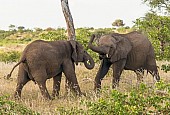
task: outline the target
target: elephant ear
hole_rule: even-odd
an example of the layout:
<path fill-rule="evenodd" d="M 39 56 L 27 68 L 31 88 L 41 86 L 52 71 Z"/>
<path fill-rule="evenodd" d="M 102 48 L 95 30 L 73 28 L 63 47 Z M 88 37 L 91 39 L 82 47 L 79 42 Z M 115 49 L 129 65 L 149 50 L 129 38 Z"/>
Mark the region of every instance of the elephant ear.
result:
<path fill-rule="evenodd" d="M 78 60 L 77 53 L 77 49 L 76 51 L 77 47 L 77 42 L 74 40 L 70 40 L 71 45 L 73 49 L 72 57 L 73 61 L 77 64 L 75 65 L 78 65 L 78 61 L 77 58 Z"/>
<path fill-rule="evenodd" d="M 120 36 L 114 35 L 116 36 L 112 35 L 113 39 L 115 39 L 115 45 L 113 45 L 117 47 L 112 47 L 111 45 L 108 56 L 110 59 L 110 60 L 112 63 L 119 60 L 127 58 L 128 53 L 130 52 L 132 48 L 132 44 L 131 43 L 127 38 Z"/>

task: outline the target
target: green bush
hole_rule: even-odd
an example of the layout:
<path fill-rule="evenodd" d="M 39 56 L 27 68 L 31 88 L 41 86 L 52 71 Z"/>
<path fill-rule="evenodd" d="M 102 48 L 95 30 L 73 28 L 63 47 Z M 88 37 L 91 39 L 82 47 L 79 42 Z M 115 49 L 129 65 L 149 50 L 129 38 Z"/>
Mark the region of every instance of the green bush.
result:
<path fill-rule="evenodd" d="M 57 30 L 52 30 L 44 32 L 45 33 L 40 34 L 40 39 L 49 40 L 50 41 L 63 40 L 67 40 L 68 39 L 66 35 L 66 31 L 65 33 L 66 30 L 62 28 L 58 28 Z"/>
<path fill-rule="evenodd" d="M 70 115 L 75 114 L 82 115 L 80 114 L 87 115 L 125 115 L 123 114 L 130 115 L 149 114 L 169 114 L 170 112 L 170 84 L 167 84 L 161 81 L 155 85 L 156 87 L 156 89 L 149 87 L 148 88 L 145 84 L 141 84 L 139 88 L 134 88 L 128 93 L 120 93 L 120 92 L 116 90 L 112 90 L 110 94 L 105 94 L 101 95 L 101 97 L 94 101 L 90 100 L 81 100 L 80 105 L 79 107 L 66 108 L 64 107 L 58 108 L 57 111 L 58 113 L 59 111 L 60 115 L 65 115 L 69 114 Z M 156 92 L 159 91 L 161 92 Z"/>
<path fill-rule="evenodd" d="M 17 102 L 11 101 L 8 99 L 8 96 L 1 96 L 0 99 L 0 115 L 41 115 L 37 112 L 33 111 L 32 110 L 27 108 L 24 106 L 20 104 L 15 103 Z"/>
<path fill-rule="evenodd" d="M 148 36 L 151 42 L 152 43 L 155 50 L 156 58 L 159 60 L 170 60 L 169 49 L 170 51 L 170 46 L 165 44 L 168 44 L 170 41 L 170 27 L 169 25 L 170 21 L 170 17 L 168 16 L 161 16 L 157 14 L 154 12 L 149 12 L 144 15 L 146 16 L 135 20 L 135 25 L 137 28 L 138 29 L 146 33 Z"/>
<path fill-rule="evenodd" d="M 89 41 L 92 34 L 91 29 L 92 28 L 80 28 L 76 29 L 76 38 L 78 42 L 82 44 L 85 50 L 87 50 L 87 52 L 91 55 L 95 62 L 98 62 L 99 60 L 99 58 L 98 53 L 94 52 L 91 50 L 87 48 L 88 44 Z"/>
<path fill-rule="evenodd" d="M 170 64 L 166 64 L 168 65 L 163 65 L 161 66 L 161 70 L 165 71 L 167 73 L 169 70 L 170 72 Z"/>
<path fill-rule="evenodd" d="M 13 62 L 17 62 L 19 60 L 21 53 L 17 51 L 12 51 L 8 52 L 0 52 L 0 61 L 3 62 L 8 63 Z"/>

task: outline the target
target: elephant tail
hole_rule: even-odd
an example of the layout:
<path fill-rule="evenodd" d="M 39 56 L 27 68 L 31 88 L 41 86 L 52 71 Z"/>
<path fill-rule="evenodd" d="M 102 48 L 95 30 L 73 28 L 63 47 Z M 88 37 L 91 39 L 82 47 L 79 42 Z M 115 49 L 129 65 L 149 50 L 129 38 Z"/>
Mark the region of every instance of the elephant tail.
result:
<path fill-rule="evenodd" d="M 8 79 L 11 77 L 12 73 L 17 66 L 21 63 L 24 63 L 26 60 L 26 58 L 21 58 L 21 60 L 15 65 L 14 66 L 11 71 L 6 77 Z"/>

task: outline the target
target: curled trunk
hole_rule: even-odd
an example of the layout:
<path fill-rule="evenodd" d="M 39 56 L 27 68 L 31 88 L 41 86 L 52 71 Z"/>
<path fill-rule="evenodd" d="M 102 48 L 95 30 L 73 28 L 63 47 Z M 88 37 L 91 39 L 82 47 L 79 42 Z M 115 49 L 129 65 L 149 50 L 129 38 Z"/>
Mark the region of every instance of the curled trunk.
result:
<path fill-rule="evenodd" d="M 95 64 L 93 58 L 86 52 L 84 57 L 84 61 L 83 61 L 86 68 L 89 69 L 93 69 Z"/>
<path fill-rule="evenodd" d="M 89 48 L 93 51 L 98 53 L 102 55 L 105 54 L 107 54 L 107 52 L 104 46 L 95 46 L 91 43 L 94 41 L 95 35 L 92 35 L 90 40 L 88 44 L 88 48 Z"/>

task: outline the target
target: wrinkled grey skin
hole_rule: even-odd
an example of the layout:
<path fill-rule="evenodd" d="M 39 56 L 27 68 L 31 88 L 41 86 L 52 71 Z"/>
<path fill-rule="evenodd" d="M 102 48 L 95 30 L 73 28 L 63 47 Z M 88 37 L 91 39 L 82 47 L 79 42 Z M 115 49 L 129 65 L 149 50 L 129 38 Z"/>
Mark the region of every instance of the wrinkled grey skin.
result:
<path fill-rule="evenodd" d="M 160 80 L 160 79 L 156 64 L 154 50 L 150 42 L 147 37 L 142 34 L 138 32 L 135 31 L 127 34 L 122 34 L 114 33 L 106 35 L 101 36 L 99 40 L 98 41 L 98 46 L 94 46 L 92 43 L 96 35 L 92 35 L 91 39 L 89 42 L 88 47 L 93 51 L 99 53 L 99 56 L 102 61 L 99 69 L 97 74 L 95 78 L 95 85 L 94 89 L 100 89 L 101 87 L 101 81 L 107 73 L 112 64 L 113 74 L 112 88 L 114 88 L 117 86 L 120 79 L 120 76 L 124 68 L 126 70 L 131 70 L 135 72 L 137 75 L 137 80 L 141 82 L 144 74 L 144 70 L 147 70 L 147 72 L 151 73 L 154 78 L 158 81 Z"/>
<path fill-rule="evenodd" d="M 8 78 L 10 77 L 15 67 L 19 65 L 19 69 L 18 73 L 17 84 L 16 90 L 14 95 L 17 99 L 21 97 L 21 91 L 23 87 L 27 82 L 31 80 L 38 84 L 39 87 L 41 91 L 42 95 L 45 99 L 51 99 L 46 87 L 46 80 L 52 78 L 53 78 L 54 83 L 53 84 L 53 91 L 52 96 L 58 96 L 59 94 L 61 79 L 62 73 L 64 73 L 68 82 L 68 83 L 72 89 L 77 95 L 81 95 L 82 93 L 78 84 L 78 83 L 75 72 L 75 68 L 74 61 L 77 65 L 79 61 L 80 62 L 84 62 L 85 67 L 88 69 L 92 69 L 94 66 L 94 62 L 91 56 L 84 50 L 82 45 L 79 43 L 73 40 L 67 41 L 47 41 L 37 40 L 27 45 L 22 54 L 21 60 L 14 66 L 11 72 L 8 76 Z"/>

